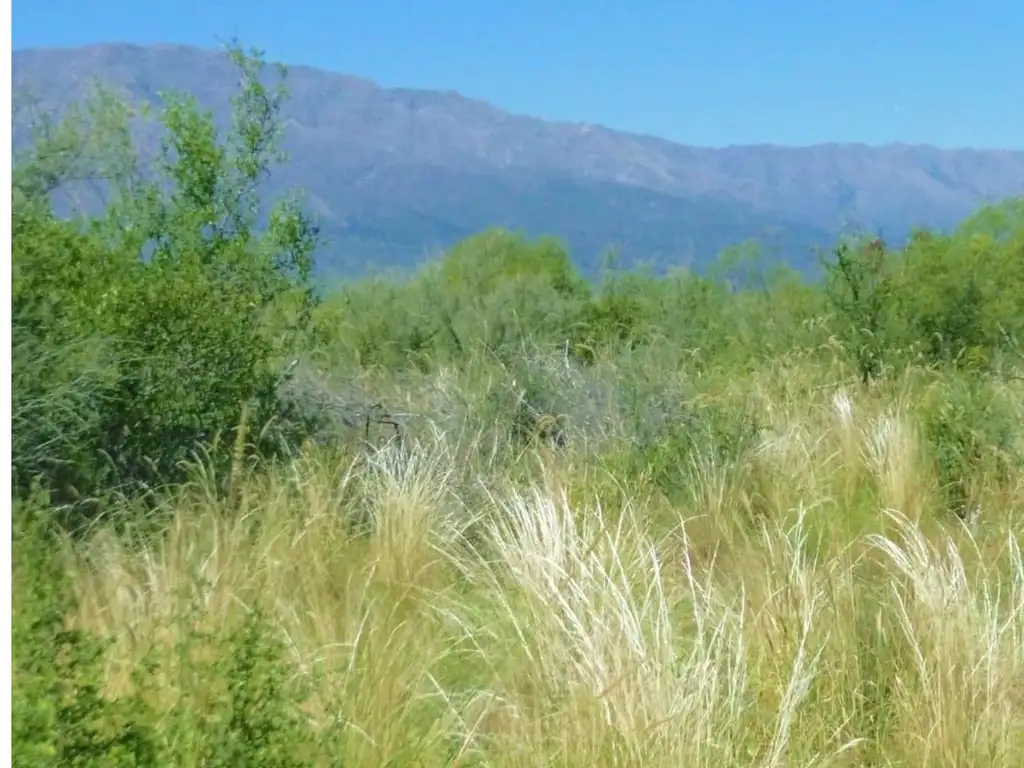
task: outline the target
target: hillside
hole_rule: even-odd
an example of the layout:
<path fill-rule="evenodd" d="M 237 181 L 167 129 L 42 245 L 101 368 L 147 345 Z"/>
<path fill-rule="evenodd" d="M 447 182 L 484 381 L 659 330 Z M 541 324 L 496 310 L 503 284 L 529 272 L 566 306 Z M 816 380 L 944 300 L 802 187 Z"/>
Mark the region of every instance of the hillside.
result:
<path fill-rule="evenodd" d="M 385 266 L 410 265 L 429 250 L 493 224 L 563 237 L 584 269 L 591 269 L 604 249 L 615 245 L 625 261 L 652 260 L 661 264 L 705 262 L 724 246 L 755 237 L 795 267 L 813 263 L 812 246 L 829 242 L 839 230 L 857 225 L 897 239 L 915 225 L 948 228 L 984 202 L 1024 193 L 1024 151 L 942 150 L 926 146 L 825 145 L 802 148 L 767 146 L 697 148 L 591 125 L 550 122 L 510 113 L 455 93 L 384 88 L 364 79 L 302 67 L 291 67 L 286 146 L 292 162 L 273 177 L 272 185 L 305 187 L 331 241 L 320 258 L 324 272 L 353 271 L 370 261 Z M 80 97 L 95 77 L 138 99 L 154 100 L 163 89 L 183 89 L 223 116 L 236 83 L 229 61 L 218 52 L 173 45 L 143 47 L 118 44 L 72 49 L 17 50 L 13 56 L 14 93 L 30 92 L 47 108 L 59 108 Z"/>

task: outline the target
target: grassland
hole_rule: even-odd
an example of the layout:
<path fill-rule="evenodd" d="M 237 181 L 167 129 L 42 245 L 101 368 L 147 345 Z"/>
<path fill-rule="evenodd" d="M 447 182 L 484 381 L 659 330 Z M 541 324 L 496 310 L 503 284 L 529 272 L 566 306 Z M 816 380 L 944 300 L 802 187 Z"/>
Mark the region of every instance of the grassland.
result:
<path fill-rule="evenodd" d="M 275 729 L 266 737 L 303 762 L 344 765 L 1017 765 L 1024 755 L 1024 569 L 1019 546 L 1024 475 L 975 477 L 967 520 L 948 514 L 914 413 L 934 383 L 912 375 L 870 390 L 843 388 L 841 373 L 793 360 L 747 374 L 685 381 L 693 402 L 758 421 L 759 432 L 730 442 L 698 420 L 686 459 L 664 469 L 674 477 L 668 487 L 625 465 L 635 438 L 612 407 L 564 448 L 511 449 L 509 437 L 464 413 L 480 372 L 418 374 L 401 382 L 411 412 L 451 411 L 453 423 L 409 429 L 415 435 L 370 454 L 313 448 L 273 472 L 237 470 L 230 498 L 215 494 L 201 472 L 166 503 L 173 511 L 157 529 L 134 538 L 102 522 L 82 540 L 61 539 L 59 560 L 76 599 L 69 625 L 113 641 L 94 665 L 104 692 L 116 696 L 142 695 L 155 730 L 180 737 L 174 755 L 179 764 L 196 764 L 222 719 L 248 707 Z M 580 398 L 599 381 L 614 390 L 622 378 L 615 369 L 558 369 L 554 359 L 545 373 Z M 996 396 L 1024 417 L 1024 392 L 1019 385 L 1000 385 Z M 257 607 L 260 623 L 246 636 L 244 620 Z"/>
<path fill-rule="evenodd" d="M 188 99 L 169 100 L 161 118 L 170 138 L 150 181 L 130 140 L 130 110 L 109 95 L 39 132 L 34 149 L 14 165 L 12 303 L 13 752 L 15 766 L 1016 766 L 1024 764 L 1024 561 L 1020 549 L 1024 481 L 1024 203 L 1014 200 L 978 213 L 952 234 L 919 233 L 901 249 L 876 241 L 842 242 L 824 260 L 825 279 L 813 284 L 746 251 L 728 254 L 707 274 L 608 273 L 596 287 L 581 279 L 561 244 L 493 230 L 465 240 L 408 278 L 342 284 L 317 301 L 308 282 L 318 232 L 295 202 L 279 203 L 263 229 L 256 226 L 254 190 L 272 161 L 281 95 L 260 85 L 258 60 L 235 49 L 242 85 L 228 138 Z M 105 213 L 64 221 L 51 208 L 55 183 L 101 174 L 114 194 Z"/>

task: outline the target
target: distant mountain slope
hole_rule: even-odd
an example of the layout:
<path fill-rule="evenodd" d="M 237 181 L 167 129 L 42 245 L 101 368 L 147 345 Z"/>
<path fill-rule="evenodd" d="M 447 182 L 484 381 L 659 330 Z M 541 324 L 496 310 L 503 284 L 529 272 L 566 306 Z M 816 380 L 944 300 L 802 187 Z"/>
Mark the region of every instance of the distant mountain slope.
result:
<path fill-rule="evenodd" d="M 615 245 L 625 259 L 704 263 L 723 247 L 755 236 L 792 264 L 805 265 L 813 243 L 828 243 L 842 227 L 856 225 L 899 238 L 915 225 L 948 228 L 986 201 L 1024 194 L 1024 151 L 941 150 L 926 146 L 823 145 L 804 148 L 768 146 L 696 148 L 595 126 L 552 122 L 506 113 L 486 103 L 448 92 L 382 88 L 367 80 L 301 67 L 290 67 L 287 144 L 292 163 L 274 177 L 273 184 L 304 186 L 333 243 L 320 258 L 326 271 L 351 270 L 369 257 L 382 265 L 407 265 L 418 261 L 426 251 L 494 223 L 564 237 L 583 268 L 590 268 L 605 247 Z M 229 61 L 219 52 L 173 45 L 143 47 L 117 44 L 71 49 L 16 50 L 13 57 L 13 87 L 31 91 L 47 107 L 59 107 L 81 97 L 95 76 L 138 99 L 155 100 L 162 89 L 184 89 L 223 116 L 236 83 Z"/>

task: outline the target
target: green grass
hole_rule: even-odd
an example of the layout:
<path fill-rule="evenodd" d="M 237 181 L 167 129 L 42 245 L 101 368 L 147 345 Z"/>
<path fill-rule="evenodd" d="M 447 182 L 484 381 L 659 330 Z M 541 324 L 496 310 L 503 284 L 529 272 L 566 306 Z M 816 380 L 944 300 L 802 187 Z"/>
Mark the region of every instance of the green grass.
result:
<path fill-rule="evenodd" d="M 170 139 L 155 181 L 135 178 L 143 154 L 131 143 L 130 108 L 108 92 L 47 127 L 15 165 L 12 223 L 13 749 L 16 766 L 880 766 L 1018 766 L 1024 764 L 1024 565 L 1019 546 L 1024 485 L 1024 200 L 983 209 L 949 236 L 920 234 L 903 250 L 852 241 L 834 249 L 822 284 L 811 284 L 743 249 L 724 256 L 708 275 L 608 273 L 596 287 L 583 282 L 562 245 L 493 229 L 466 240 L 403 281 L 378 279 L 343 285 L 316 303 L 308 291 L 318 229 L 293 201 L 281 200 L 265 230 L 257 231 L 249 194 L 274 163 L 283 93 L 260 82 L 261 59 L 232 48 L 241 83 L 227 135 L 189 98 L 169 99 L 159 115 Z M 56 218 L 49 199 L 53 185 L 94 174 L 121 190 L 103 213 L 73 222 Z"/>
<path fill-rule="evenodd" d="M 923 391 L 913 378 L 865 390 L 835 387 L 836 372 L 798 360 L 747 374 L 692 383 L 690 403 L 717 402 L 717 413 L 742 414 L 760 425 L 755 435 L 728 445 L 726 429 L 701 428 L 675 464 L 639 469 L 621 406 L 559 448 L 512 451 L 509 435 L 485 429 L 479 370 L 448 371 L 391 378 L 412 412 L 453 414 L 445 428 L 413 425 L 404 448 L 392 443 L 376 454 L 314 448 L 277 468 L 239 468 L 230 499 L 213 493 L 204 475 L 166 501 L 174 511 L 159 528 L 132 536 L 101 523 L 86 536 L 47 545 L 44 567 L 25 555 L 40 533 L 15 542 L 16 625 L 54 598 L 28 597 L 43 568 L 60 568 L 70 597 L 65 626 L 83 632 L 81 645 L 104 640 L 94 656 L 82 655 L 73 672 L 103 693 L 85 701 L 94 711 L 38 728 L 33 737 L 50 745 L 77 738 L 94 716 L 133 725 L 151 744 L 152 764 L 339 765 L 926 765 L 1017 766 L 1024 758 L 1024 569 L 1018 543 L 1024 474 L 975 476 L 969 525 L 950 513 L 922 431 Z M 20 670 L 54 645 L 37 626 L 37 644 L 16 651 Z M 1024 390 L 1005 384 L 997 394 L 1008 408 L 1024 409 Z M 605 361 L 604 382 L 631 382 L 636 374 Z M 586 368 L 561 373 L 564 386 L 584 387 Z"/>

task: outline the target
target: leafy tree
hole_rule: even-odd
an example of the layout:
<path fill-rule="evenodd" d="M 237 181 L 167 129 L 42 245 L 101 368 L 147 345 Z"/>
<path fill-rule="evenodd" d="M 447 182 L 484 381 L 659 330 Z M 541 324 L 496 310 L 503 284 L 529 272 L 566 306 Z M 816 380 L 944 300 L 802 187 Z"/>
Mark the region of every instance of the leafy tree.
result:
<path fill-rule="evenodd" d="M 884 243 L 879 238 L 859 247 L 849 243 L 841 243 L 832 252 L 832 260 L 825 261 L 826 277 L 825 291 L 835 315 L 838 334 L 853 357 L 862 381 L 867 383 L 881 372 L 888 345 L 886 335 L 893 305 L 893 284 L 891 265 Z"/>
<path fill-rule="evenodd" d="M 967 220 L 951 236 L 937 236 L 926 233 L 917 233 L 904 253 L 900 277 L 900 310 L 914 339 L 919 342 L 927 362 L 974 369 L 988 368 L 999 353 L 1012 349 L 1018 342 L 1024 327 L 1024 216 L 1021 202 L 1012 201 L 983 211 Z"/>
<path fill-rule="evenodd" d="M 283 156 L 279 151 L 285 72 L 274 89 L 262 82 L 262 55 L 233 46 L 229 51 L 241 77 L 229 131 L 222 139 L 212 114 L 184 95 L 164 93 L 160 119 L 164 137 L 157 157 L 148 163 L 133 145 L 133 123 L 141 114 L 101 89 L 86 107 L 57 124 L 58 142 L 38 139 L 15 171 L 14 239 L 15 441 L 31 459 L 16 467 L 22 488 L 40 474 L 52 485 L 57 479 L 46 455 L 53 438 L 46 422 L 61 412 L 53 397 L 88 369 L 67 350 L 84 344 L 104 351 L 91 368 L 102 370 L 92 401 L 96 416 L 79 430 L 60 463 L 66 467 L 70 456 L 104 456 L 57 483 L 70 498 L 125 482 L 133 489 L 183 478 L 182 462 L 199 443 L 209 443 L 219 434 L 230 436 L 246 406 L 263 424 L 277 414 L 278 357 L 304 338 L 314 301 L 309 277 L 319 232 L 292 196 L 273 205 L 261 229 L 260 182 Z M 82 158 L 110 195 L 102 213 L 61 222 L 53 211 L 52 192 L 72 175 L 70 157 Z M 40 372 L 35 362 L 45 355 L 60 357 L 68 369 L 57 381 L 29 384 Z M 213 451 L 214 460 L 227 461 L 228 450 Z"/>
<path fill-rule="evenodd" d="M 588 284 L 576 271 L 565 246 L 554 238 L 540 238 L 531 242 L 521 235 L 500 229 L 492 229 L 458 243 L 442 259 L 435 276 L 438 286 L 432 289 L 442 326 L 455 346 L 466 351 L 478 344 L 492 351 L 517 346 L 524 337 L 564 342 L 567 338 L 574 315 L 591 294 Z"/>
<path fill-rule="evenodd" d="M 587 284 L 578 274 L 564 245 L 555 238 L 546 237 L 530 242 L 523 235 L 496 228 L 465 239 L 453 247 L 442 260 L 441 273 L 443 281 L 453 289 L 472 292 L 479 295 L 493 292 L 509 281 L 517 278 L 534 277 L 544 280 L 556 293 L 567 298 L 582 298 L 589 295 Z"/>

